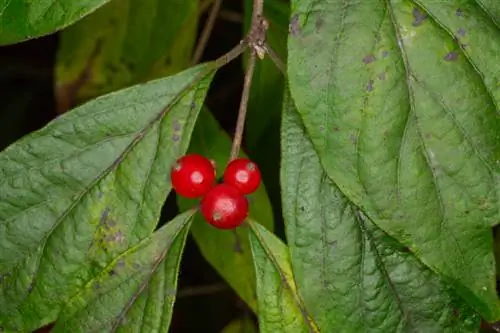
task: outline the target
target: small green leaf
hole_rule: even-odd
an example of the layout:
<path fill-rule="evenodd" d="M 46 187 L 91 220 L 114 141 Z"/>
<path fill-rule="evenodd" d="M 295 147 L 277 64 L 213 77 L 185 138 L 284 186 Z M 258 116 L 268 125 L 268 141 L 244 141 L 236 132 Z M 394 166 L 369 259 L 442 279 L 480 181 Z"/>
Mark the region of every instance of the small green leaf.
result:
<path fill-rule="evenodd" d="M 108 2 L 110 0 L 85 0 L 81 1 L 69 0 L 0 0 L 0 45 L 10 44 L 41 36 L 52 33 L 65 27 L 77 21 Z"/>
<path fill-rule="evenodd" d="M 56 68 L 56 92 L 60 111 L 64 111 L 76 103 L 147 80 L 173 74 L 188 66 L 191 52 L 197 35 L 198 3 L 193 0 L 143 0 L 139 1 L 125 0 L 113 0 L 76 24 L 61 32 Z"/>
<path fill-rule="evenodd" d="M 116 258 L 97 276 L 86 284 L 82 290 L 65 304 L 52 332 L 149 332 L 168 332 L 177 288 L 177 280 L 181 258 L 191 220 L 195 211 L 191 210 L 178 216 L 146 239 Z"/>
<path fill-rule="evenodd" d="M 248 105 L 248 110 L 245 128 L 245 146 L 249 149 L 257 152 L 263 148 L 258 146 L 258 141 L 263 135 L 266 136 L 273 124 L 279 122 L 281 112 L 284 81 L 284 75 L 267 55 L 262 61 L 258 61 L 256 65 L 251 88 Z M 288 28 L 289 4 L 281 0 L 269 0 L 264 2 L 264 14 L 270 25 L 266 38 L 267 42 L 278 55 L 281 60 L 285 62 L 287 53 L 286 44 Z M 251 20 L 253 0 L 245 0 L 245 20 L 244 24 L 245 32 L 249 30 Z"/>
<path fill-rule="evenodd" d="M 288 67 L 291 92 L 310 138 L 328 175 L 349 199 L 386 232 L 408 247 L 424 263 L 449 281 L 464 298 L 488 320 L 500 320 L 500 304 L 496 293 L 495 272 L 491 227 L 500 220 L 498 190 L 500 147 L 500 120 L 497 107 L 499 62 L 494 59 L 500 48 L 500 31 L 489 16 L 472 0 L 456 0 L 444 2 L 416 1 L 429 5 L 424 9 L 407 0 L 347 2 L 339 0 L 320 1 L 306 0 L 293 0 L 290 26 Z M 462 27 L 470 35 L 471 41 L 464 47 L 449 30 Z M 483 51 L 492 58 L 479 55 Z M 461 18 L 466 13 L 471 17 Z"/>
<path fill-rule="evenodd" d="M 249 317 L 246 317 L 242 319 L 238 319 L 234 320 L 225 327 L 221 332 L 222 333 L 258 333 L 257 329 L 252 321 Z"/>
<path fill-rule="evenodd" d="M 207 223 L 199 213 L 193 223 L 191 230 L 198 247 L 205 258 L 252 309 L 256 308 L 254 269 L 248 241 L 248 229 L 245 224 L 237 229 L 228 231 L 216 229 Z M 222 175 L 228 160 L 231 147 L 231 142 L 228 136 L 221 128 L 208 110 L 204 109 L 200 114 L 199 120 L 196 124 L 193 134 L 189 150 L 203 155 L 215 161 L 218 177 Z M 250 204 L 249 213 L 250 217 L 261 220 L 263 225 L 272 230 L 273 226 L 273 218 L 272 211 L 263 183 L 256 192 L 248 196 Z M 184 210 L 190 208 L 195 204 L 193 200 L 189 200 L 178 197 L 179 206 Z"/>
<path fill-rule="evenodd" d="M 255 265 L 257 285 L 257 291 L 259 322 L 260 333 L 280 333 L 299 332 L 319 333 L 319 330 L 308 314 L 297 294 L 294 278 L 290 264 L 289 254 L 287 246 L 273 234 L 260 224 L 250 220 L 249 223 L 251 228 L 250 237 L 251 247 Z"/>
<path fill-rule="evenodd" d="M 174 76 L 137 86 L 101 97 L 57 118 L 44 128 L 27 136 L 5 149 L 0 155 L 0 308 L 0 325 L 23 331 L 36 328 L 43 321 L 55 318 L 63 302 L 99 273 L 116 256 L 150 234 L 157 224 L 162 206 L 171 187 L 169 172 L 175 160 L 187 150 L 193 127 L 215 70 L 213 62 L 190 69 Z"/>
<path fill-rule="evenodd" d="M 362 212 L 345 197 L 326 175 L 312 144 L 306 135 L 292 100 L 287 96 L 285 101 L 282 128 L 282 170 L 281 181 L 286 228 L 292 265 L 298 290 L 308 311 L 322 332 L 341 332 L 348 333 L 367 332 L 380 333 L 403 332 L 449 333 L 464 332 L 477 332 L 481 318 L 452 289 L 433 272 L 422 264 L 406 249 L 374 225 Z"/>

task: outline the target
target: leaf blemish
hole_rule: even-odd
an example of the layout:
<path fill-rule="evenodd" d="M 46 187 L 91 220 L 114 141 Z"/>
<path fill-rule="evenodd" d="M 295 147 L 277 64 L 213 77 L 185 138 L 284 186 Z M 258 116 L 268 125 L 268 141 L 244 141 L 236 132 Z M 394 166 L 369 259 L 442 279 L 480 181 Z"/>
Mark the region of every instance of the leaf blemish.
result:
<path fill-rule="evenodd" d="M 366 65 L 367 64 L 371 63 L 376 60 L 375 56 L 372 54 L 368 54 L 370 55 L 366 55 L 363 59 L 363 61 Z"/>
<path fill-rule="evenodd" d="M 110 209 L 107 207 L 106 207 L 103 212 L 101 216 L 100 223 L 103 224 L 106 222 L 109 214 Z"/>
<path fill-rule="evenodd" d="M 421 25 L 423 22 L 423 21 L 427 19 L 427 14 L 422 12 L 421 10 L 415 7 L 412 12 L 413 18 L 414 16 L 414 21 L 412 22 L 412 26 L 416 27 Z"/>
<path fill-rule="evenodd" d="M 196 109 L 197 105 L 195 102 L 192 102 L 190 106 L 191 109 Z"/>
<path fill-rule="evenodd" d="M 290 21 L 289 28 L 289 34 L 295 37 L 299 35 L 301 31 L 301 29 L 299 25 L 299 18 L 298 14 L 294 14 L 291 19 Z"/>
<path fill-rule="evenodd" d="M 457 31 L 457 34 L 462 37 L 463 37 L 467 34 L 466 33 L 465 29 L 461 28 L 460 27 Z"/>
<path fill-rule="evenodd" d="M 379 80 L 384 81 L 386 78 L 386 74 L 387 73 L 383 72 L 379 74 L 378 77 Z"/>
<path fill-rule="evenodd" d="M 320 17 L 316 20 L 315 24 L 316 32 L 320 32 L 319 31 L 323 25 L 324 24 L 324 20 Z"/>
<path fill-rule="evenodd" d="M 172 124 L 174 131 L 179 131 L 181 128 L 181 126 L 178 120 L 176 119 L 175 119 Z"/>
<path fill-rule="evenodd" d="M 176 142 L 180 140 L 180 136 L 177 134 L 173 134 L 172 137 L 172 141 Z"/>
<path fill-rule="evenodd" d="M 460 8 L 456 10 L 456 16 L 461 17 L 463 16 L 463 13 L 462 8 L 461 10 Z"/>
<path fill-rule="evenodd" d="M 446 61 L 456 61 L 458 58 L 458 52 L 456 51 L 452 51 L 447 54 L 446 55 L 443 59 Z"/>
<path fill-rule="evenodd" d="M 373 86 L 374 82 L 373 80 L 369 80 L 367 84 L 366 89 L 369 93 L 370 92 L 373 90 Z"/>
<path fill-rule="evenodd" d="M 382 58 L 386 58 L 389 54 L 389 51 L 383 51 L 382 54 Z"/>

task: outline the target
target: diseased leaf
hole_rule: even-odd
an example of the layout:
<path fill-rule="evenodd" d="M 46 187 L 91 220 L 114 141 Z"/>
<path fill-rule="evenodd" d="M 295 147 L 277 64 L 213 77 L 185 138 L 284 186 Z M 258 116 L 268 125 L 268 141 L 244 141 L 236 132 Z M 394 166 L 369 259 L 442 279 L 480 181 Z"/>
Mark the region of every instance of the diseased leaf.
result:
<path fill-rule="evenodd" d="M 256 310 L 256 304 L 254 270 L 248 237 L 248 228 L 245 224 L 234 230 L 220 230 L 213 227 L 206 222 L 201 215 L 197 214 L 193 223 L 191 231 L 198 246 L 204 257 L 252 309 Z M 189 151 L 201 154 L 215 161 L 218 176 L 222 176 L 229 157 L 231 142 L 228 136 L 221 128 L 208 110 L 204 108 L 194 129 Z M 257 219 L 269 229 L 273 230 L 273 218 L 272 211 L 263 183 L 256 192 L 248 196 L 250 204 L 249 211 L 249 217 Z M 184 210 L 193 207 L 195 201 L 178 197 L 179 207 Z"/>
<path fill-rule="evenodd" d="M 15 330 L 27 331 L 55 318 L 63 301 L 82 287 L 103 270 L 113 258 L 149 235 L 154 230 L 164 201 L 171 188 L 169 172 L 175 160 L 187 150 L 193 127 L 215 69 L 214 62 L 187 70 L 174 76 L 137 86 L 101 97 L 59 117 L 44 128 L 27 136 L 5 149 L 0 155 L 0 298 L 0 324 Z"/>
<path fill-rule="evenodd" d="M 63 111 L 82 101 L 140 82 L 176 73 L 189 65 L 189 55 L 195 42 L 197 32 L 198 2 L 194 0 L 144 0 L 140 1 L 124 0 L 114 0 L 76 24 L 61 32 L 56 69 L 56 90 L 59 112 Z"/>
<path fill-rule="evenodd" d="M 500 30 L 496 30 L 490 18 L 483 13 L 473 18 L 477 25 L 472 27 L 470 21 L 464 20 L 464 28 L 476 41 L 465 48 L 433 19 L 434 15 L 456 15 L 456 10 L 465 4 L 474 5 L 474 1 L 456 0 L 427 8 L 428 12 L 406 0 L 349 2 L 337 0 L 321 1 L 293 0 L 290 28 L 288 68 L 291 92 L 305 126 L 327 174 L 348 198 L 359 207 L 381 228 L 406 246 L 426 264 L 452 283 L 459 293 L 488 320 L 500 319 L 500 308 L 495 286 L 491 226 L 499 221 L 497 189 L 500 127 L 498 113 L 492 90 L 500 68 L 497 62 L 476 55 L 482 47 L 490 55 L 498 49 Z"/>
<path fill-rule="evenodd" d="M 168 332 L 177 288 L 177 280 L 180 262 L 189 226 L 195 211 L 191 210 L 178 216 L 146 239 L 116 258 L 101 272 L 93 279 L 87 283 L 83 289 L 66 303 L 52 332 L 164 332 Z"/>
<path fill-rule="evenodd" d="M 326 175 L 312 144 L 306 135 L 292 100 L 287 96 L 285 100 L 282 127 L 282 163 L 281 176 L 283 203 L 291 261 L 298 290 L 308 311 L 322 332 L 372 332 L 376 333 L 409 332 L 441 333 L 478 332 L 480 317 L 436 274 L 422 264 L 404 247 L 377 227 L 354 205 L 345 197 Z"/>
<path fill-rule="evenodd" d="M 255 265 L 257 285 L 257 293 L 260 333 L 267 333 L 292 332 L 301 333 L 299 332 L 320 333 L 314 322 L 312 321 L 298 296 L 290 263 L 289 254 L 288 249 L 285 244 L 263 226 L 251 220 L 249 222 L 251 228 L 250 237 L 250 242 Z"/>
<path fill-rule="evenodd" d="M 222 333 L 258 333 L 258 332 L 254 324 L 250 318 L 246 317 L 242 319 L 238 319 L 234 320 L 224 328 L 221 332 Z"/>
<path fill-rule="evenodd" d="M 0 0 L 0 45 L 10 44 L 41 36 L 52 33 L 65 27 L 77 21 L 108 2 L 110 0 L 81 0 L 77 1 L 71 0 Z"/>
<path fill-rule="evenodd" d="M 245 146 L 252 150 L 262 150 L 263 147 L 258 146 L 259 139 L 263 136 L 267 137 L 274 123 L 279 123 L 281 111 L 284 82 L 284 76 L 267 55 L 262 61 L 258 61 L 256 65 L 249 97 L 247 118 L 245 128 Z M 281 0 L 264 1 L 264 14 L 269 23 L 270 27 L 266 36 L 267 42 L 284 62 L 287 54 L 286 45 L 289 11 L 289 4 Z M 245 0 L 245 31 L 249 30 L 252 12 L 253 0 Z"/>

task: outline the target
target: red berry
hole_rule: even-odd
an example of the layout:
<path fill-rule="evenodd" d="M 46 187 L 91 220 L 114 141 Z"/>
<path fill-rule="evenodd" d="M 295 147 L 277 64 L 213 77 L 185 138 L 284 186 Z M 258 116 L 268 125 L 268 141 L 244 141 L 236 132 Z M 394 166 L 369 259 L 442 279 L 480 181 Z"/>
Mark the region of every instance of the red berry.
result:
<path fill-rule="evenodd" d="M 248 159 L 243 158 L 239 158 L 230 162 L 226 168 L 223 177 L 223 181 L 227 184 L 236 188 L 243 194 L 249 194 L 255 192 L 259 186 L 261 181 L 261 175 L 259 169 L 255 163 Z"/>
<path fill-rule="evenodd" d="M 205 195 L 201 201 L 200 206 L 201 213 L 207 221 L 209 223 L 219 229 L 230 229 L 235 228 L 242 224 L 248 214 L 248 202 L 246 197 L 244 196 L 235 188 L 225 184 L 218 184 Z"/>
<path fill-rule="evenodd" d="M 205 194 L 215 185 L 216 177 L 215 169 L 210 160 L 200 155 L 194 154 L 186 155 L 177 160 L 176 164 L 172 167 L 171 174 L 171 178 L 172 186 L 179 195 L 189 198 L 196 198 Z"/>

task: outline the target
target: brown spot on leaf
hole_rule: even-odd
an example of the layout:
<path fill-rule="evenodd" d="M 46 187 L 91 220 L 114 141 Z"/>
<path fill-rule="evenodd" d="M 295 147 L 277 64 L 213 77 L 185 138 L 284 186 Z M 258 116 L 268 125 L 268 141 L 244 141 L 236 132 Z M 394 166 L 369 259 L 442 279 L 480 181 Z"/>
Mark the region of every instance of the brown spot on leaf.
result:
<path fill-rule="evenodd" d="M 320 32 L 319 31 L 324 24 L 324 19 L 323 19 L 320 17 L 318 17 L 315 23 L 316 32 Z"/>
<path fill-rule="evenodd" d="M 463 16 L 463 12 L 462 9 L 458 8 L 456 11 L 456 16 L 461 17 Z"/>
<path fill-rule="evenodd" d="M 299 23 L 299 18 L 298 14 L 294 14 L 291 19 L 289 25 L 289 34 L 295 37 L 299 35 L 301 31 L 301 29 Z"/>
<path fill-rule="evenodd" d="M 456 61 L 458 58 L 458 52 L 456 51 L 452 51 L 447 54 L 446 55 L 443 59 L 446 61 Z"/>
<path fill-rule="evenodd" d="M 173 134 L 172 137 L 172 141 L 177 142 L 180 140 L 180 136 L 177 134 Z"/>
<path fill-rule="evenodd" d="M 382 54 L 382 58 L 386 58 L 389 54 L 389 51 L 383 51 Z"/>
<path fill-rule="evenodd" d="M 427 20 L 427 14 L 421 11 L 419 8 L 415 7 L 412 12 L 413 18 L 414 16 L 414 21 L 412 22 L 412 26 L 416 27 L 421 25 L 426 18 Z"/>
<path fill-rule="evenodd" d="M 386 74 L 387 73 L 383 72 L 378 75 L 378 79 L 382 81 L 386 80 Z"/>
<path fill-rule="evenodd" d="M 460 27 L 457 31 L 457 35 L 459 35 L 459 36 L 463 37 L 467 34 L 466 33 L 465 29 L 461 28 Z"/>
<path fill-rule="evenodd" d="M 367 64 L 371 63 L 376 60 L 375 56 L 372 54 L 368 54 L 370 55 L 366 55 L 363 59 L 363 61 L 366 65 Z"/>
<path fill-rule="evenodd" d="M 331 129 L 335 132 L 338 132 L 339 130 L 339 128 L 338 127 L 334 127 Z"/>

